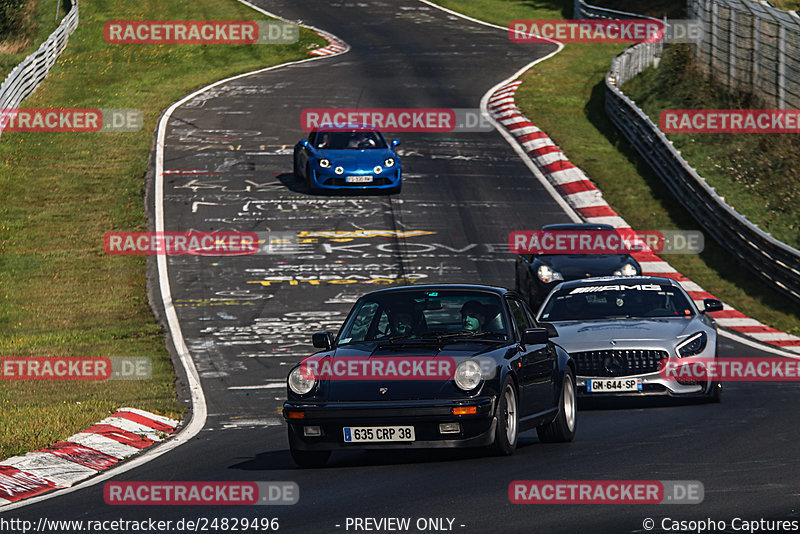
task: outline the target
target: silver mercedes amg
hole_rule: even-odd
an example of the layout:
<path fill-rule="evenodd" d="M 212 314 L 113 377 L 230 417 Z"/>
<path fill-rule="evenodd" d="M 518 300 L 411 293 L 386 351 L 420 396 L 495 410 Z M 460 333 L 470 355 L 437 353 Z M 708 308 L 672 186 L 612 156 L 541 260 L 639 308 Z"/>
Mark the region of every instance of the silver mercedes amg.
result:
<path fill-rule="evenodd" d="M 717 357 L 717 326 L 709 312 L 722 310 L 722 303 L 715 299 L 704 299 L 701 311 L 678 283 L 668 278 L 641 276 L 591 278 L 561 283 L 552 290 L 538 311 L 537 322 L 553 324 L 558 333 L 557 343 L 571 355 L 577 364 L 577 386 L 579 395 L 591 397 L 661 395 L 700 397 L 718 403 L 721 397 L 721 385 L 715 381 L 679 380 L 661 373 L 668 361 L 691 357 L 695 360 Z"/>

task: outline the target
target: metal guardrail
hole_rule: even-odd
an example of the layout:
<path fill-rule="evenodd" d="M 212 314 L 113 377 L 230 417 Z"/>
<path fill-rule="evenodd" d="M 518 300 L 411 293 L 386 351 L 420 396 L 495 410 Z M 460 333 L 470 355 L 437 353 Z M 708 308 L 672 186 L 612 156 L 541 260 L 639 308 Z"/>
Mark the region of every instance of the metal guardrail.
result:
<path fill-rule="evenodd" d="M 701 21 L 704 29 L 702 40 L 690 49 L 699 67 L 716 80 L 731 89 L 753 94 L 767 105 L 783 109 L 796 109 L 800 107 L 800 17 L 796 12 L 780 10 L 763 1 L 743 0 L 688 0 L 688 17 Z"/>
<path fill-rule="evenodd" d="M 623 94 L 619 86 L 657 61 L 655 43 L 640 43 L 630 47 L 614 58 L 605 79 L 606 87 L 605 109 L 608 116 L 629 142 L 657 174 L 675 197 L 689 212 L 706 233 L 743 265 L 769 284 L 800 303 L 800 251 L 772 237 L 731 208 L 682 157 L 665 135 L 636 104 Z M 576 0 L 574 17 L 627 18 L 637 15 L 588 6 L 583 0 Z"/>
<path fill-rule="evenodd" d="M 24 99 L 33 93 L 46 76 L 59 56 L 65 48 L 69 37 L 78 25 L 78 0 L 72 0 L 71 9 L 62 20 L 58 27 L 38 49 L 27 57 L 12 70 L 0 87 L 0 110 L 16 110 Z M 3 121 L 0 121 L 0 136 L 2 133 Z"/>

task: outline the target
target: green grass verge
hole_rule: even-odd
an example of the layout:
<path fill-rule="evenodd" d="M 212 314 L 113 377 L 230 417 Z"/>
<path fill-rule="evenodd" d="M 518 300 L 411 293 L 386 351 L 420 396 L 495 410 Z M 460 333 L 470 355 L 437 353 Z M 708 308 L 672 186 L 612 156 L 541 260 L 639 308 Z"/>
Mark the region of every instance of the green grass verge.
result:
<path fill-rule="evenodd" d="M 769 3 L 780 9 L 787 10 L 800 10 L 800 2 L 796 0 L 773 0 Z"/>
<path fill-rule="evenodd" d="M 636 154 L 606 116 L 604 109 L 604 78 L 613 56 L 623 49 L 625 45 L 605 44 L 567 44 L 561 53 L 529 70 L 522 78 L 525 82 L 517 92 L 516 102 L 524 114 L 547 133 L 563 150 L 574 164 L 578 165 L 598 186 L 611 206 L 635 228 L 643 230 L 701 230 L 688 213 L 675 199 L 642 159 Z M 665 259 L 681 272 L 711 292 L 744 313 L 776 328 L 800 335 L 800 307 L 759 281 L 748 271 L 741 267 L 722 249 L 709 239 L 703 253 L 698 255 L 664 255 Z M 569 0 L 546 2 L 531 0 L 441 0 L 442 5 L 474 17 L 501 25 L 518 18 L 562 18 L 571 4 Z"/>
<path fill-rule="evenodd" d="M 800 137 L 787 134 L 721 134 L 667 134 L 674 145 L 720 195 L 740 213 L 780 240 L 800 249 L 800 162 Z M 662 111 L 666 109 L 768 109 L 747 95 L 733 94 L 722 86 L 705 79 L 693 64 L 688 45 L 675 45 L 665 48 L 659 69 L 649 69 L 626 84 L 623 89 L 657 125 Z"/>
<path fill-rule="evenodd" d="M 2 382 L 0 389 L 0 459 L 56 442 L 108 415 L 109 411 L 125 404 L 179 418 L 184 410 L 174 392 L 174 374 L 164 342 L 164 334 L 147 306 L 144 257 L 108 256 L 103 251 L 102 236 L 110 230 L 145 230 L 142 185 L 157 118 L 169 104 L 196 88 L 228 76 L 292 60 L 307 58 L 308 48 L 327 45 L 325 40 L 304 29 L 299 42 L 291 45 L 109 45 L 103 40 L 103 24 L 108 20 L 253 20 L 265 17 L 233 0 L 98 0 L 81 3 L 80 24 L 47 80 L 24 105 L 29 108 L 137 108 L 143 111 L 144 129 L 135 133 L 4 133 L 0 139 L 0 356 L 150 356 L 153 362 L 153 379 L 148 381 L 74 382 Z"/>
<path fill-rule="evenodd" d="M 627 12 L 647 15 L 661 19 L 665 16 L 670 19 L 686 19 L 686 1 L 682 0 L 650 0 L 644 4 L 641 0 L 591 0 L 587 3 L 591 5 Z"/>
<path fill-rule="evenodd" d="M 11 34 L 0 37 L 0 81 L 4 80 L 9 73 L 30 54 L 38 48 L 59 25 L 65 14 L 63 0 L 29 0 L 25 15 L 22 24 Z M 59 17 L 56 21 L 56 7 L 59 2 L 63 5 L 59 9 Z"/>

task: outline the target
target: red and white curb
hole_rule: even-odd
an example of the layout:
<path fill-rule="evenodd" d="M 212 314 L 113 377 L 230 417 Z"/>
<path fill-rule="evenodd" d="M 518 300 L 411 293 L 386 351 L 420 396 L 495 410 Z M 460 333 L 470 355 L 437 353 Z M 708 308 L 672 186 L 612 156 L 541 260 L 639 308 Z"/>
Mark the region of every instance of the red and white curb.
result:
<path fill-rule="evenodd" d="M 350 49 L 349 45 L 335 36 L 318 28 L 314 28 L 315 32 L 326 39 L 329 43 L 329 45 L 322 48 L 315 49 L 308 52 L 309 55 L 324 56 L 335 55 L 346 52 Z"/>
<path fill-rule="evenodd" d="M 0 461 L 0 507 L 53 490 L 70 487 L 109 468 L 166 438 L 175 431 L 179 421 L 133 408 L 121 408 L 109 417 L 61 442 L 44 449 Z"/>
<path fill-rule="evenodd" d="M 587 222 L 608 224 L 616 228 L 629 229 L 630 225 L 609 206 L 600 192 L 582 170 L 571 163 L 558 146 L 540 129 L 521 113 L 515 103 L 514 94 L 522 82 L 518 80 L 501 86 L 489 97 L 487 107 L 489 112 L 516 140 L 530 159 L 567 203 Z M 736 310 L 727 304 L 723 304 L 723 311 L 711 313 L 719 325 L 738 333 L 785 350 L 800 353 L 800 337 L 789 334 L 768 326 Z M 666 277 L 676 280 L 702 309 L 702 300 L 713 296 L 652 252 L 632 254 L 642 267 L 643 274 Z"/>
<path fill-rule="evenodd" d="M 112 416 L 52 447 L 0 462 L 0 510 L 19 507 L 101 482 L 121 473 L 135 468 L 188 442 L 204 428 L 207 417 L 207 408 L 204 393 L 196 367 L 183 337 L 182 329 L 173 304 L 165 256 L 161 255 L 157 263 L 159 283 L 166 318 L 178 358 L 186 374 L 191 400 L 191 417 L 179 432 L 175 432 L 178 422 L 165 417 L 130 408 L 122 408 Z M 238 1 L 268 16 L 311 29 L 327 39 L 330 44 L 313 57 L 264 68 L 223 79 L 201 88 L 173 103 L 159 120 L 156 138 L 154 201 L 156 230 L 163 231 L 165 218 L 163 192 L 164 164 L 164 150 L 167 124 L 175 109 L 199 95 L 223 84 L 249 76 L 315 60 L 350 51 L 349 45 L 325 31 L 286 19 L 263 9 L 245 0 Z M 172 438 L 159 447 L 143 450 L 171 434 Z M 60 492 L 48 493 L 57 488 L 65 488 Z"/>

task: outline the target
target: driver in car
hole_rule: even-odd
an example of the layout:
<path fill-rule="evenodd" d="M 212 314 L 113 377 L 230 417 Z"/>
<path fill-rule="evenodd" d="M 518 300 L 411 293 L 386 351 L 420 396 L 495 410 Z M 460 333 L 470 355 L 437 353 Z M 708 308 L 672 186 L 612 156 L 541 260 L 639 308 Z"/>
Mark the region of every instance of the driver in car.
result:
<path fill-rule="evenodd" d="M 462 327 L 469 332 L 477 333 L 481 332 L 486 319 L 486 313 L 482 304 L 475 300 L 469 300 L 461 307 Z"/>
<path fill-rule="evenodd" d="M 376 143 L 372 136 L 364 132 L 359 132 L 351 137 L 348 143 L 348 148 L 354 149 L 363 149 L 374 148 L 376 145 Z"/>

